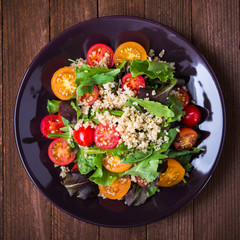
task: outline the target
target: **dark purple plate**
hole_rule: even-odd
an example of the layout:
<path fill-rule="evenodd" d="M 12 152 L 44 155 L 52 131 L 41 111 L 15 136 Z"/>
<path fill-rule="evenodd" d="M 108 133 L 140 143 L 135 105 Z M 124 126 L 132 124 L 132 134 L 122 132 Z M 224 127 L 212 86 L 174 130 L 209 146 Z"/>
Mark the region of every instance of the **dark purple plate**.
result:
<path fill-rule="evenodd" d="M 91 223 L 111 227 L 129 227 L 142 225 L 156 221 L 173 213 L 193 199 L 203 188 L 210 178 L 219 160 L 224 141 L 226 120 L 223 96 L 217 80 L 211 68 L 205 59 L 192 45 L 176 32 L 158 23 L 143 19 L 125 16 L 114 16 L 95 19 L 81 23 L 63 32 L 43 48 L 30 65 L 21 83 L 16 100 L 14 120 L 15 137 L 20 157 L 29 176 L 38 189 L 54 204 L 67 213 L 79 219 Z M 56 98 L 51 92 L 50 81 L 53 72 L 65 65 L 69 65 L 68 58 L 75 59 L 81 57 L 85 58 L 87 49 L 96 42 L 106 43 L 115 49 L 122 41 L 137 40 L 147 48 L 151 47 L 157 52 L 166 49 L 164 59 L 176 63 L 177 76 L 189 79 L 188 88 L 192 97 L 203 110 L 205 120 L 200 126 L 202 133 L 202 140 L 198 147 L 206 147 L 206 152 L 200 155 L 193 160 L 194 169 L 187 180 L 186 184 L 179 184 L 171 188 L 163 189 L 143 205 L 138 207 L 128 207 L 121 201 L 104 200 L 99 198 L 84 200 L 69 196 L 67 191 L 60 181 L 59 172 L 48 158 L 47 151 L 50 140 L 42 137 L 39 126 L 42 119 L 47 113 L 47 100 Z"/>

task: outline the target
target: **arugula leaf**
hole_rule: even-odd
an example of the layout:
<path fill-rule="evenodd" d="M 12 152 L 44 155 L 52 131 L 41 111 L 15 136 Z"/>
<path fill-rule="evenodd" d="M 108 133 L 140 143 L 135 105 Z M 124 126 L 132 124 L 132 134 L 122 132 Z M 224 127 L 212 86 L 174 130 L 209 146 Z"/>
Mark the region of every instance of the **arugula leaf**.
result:
<path fill-rule="evenodd" d="M 133 152 L 134 149 L 128 149 L 123 143 L 121 144 L 117 147 L 110 149 L 103 149 L 96 146 L 92 147 L 88 147 L 87 149 L 83 149 L 85 155 L 86 154 L 107 154 L 115 156 L 120 156 L 125 153 L 127 154 L 128 153 Z"/>
<path fill-rule="evenodd" d="M 74 102 L 71 101 L 71 105 L 76 112 L 77 114 L 77 122 L 79 119 L 80 115 L 80 111 L 78 107 L 79 106 L 76 106 Z"/>
<path fill-rule="evenodd" d="M 74 142 L 68 140 L 71 139 L 69 131 L 66 132 L 62 133 L 52 133 L 47 135 L 48 138 L 54 138 L 59 137 L 65 139 L 63 140 L 67 140 L 66 141 L 71 148 L 74 148 L 75 147 Z"/>
<path fill-rule="evenodd" d="M 164 152 L 168 150 L 171 144 L 172 144 L 176 137 L 178 132 L 177 131 L 178 128 L 172 128 L 168 131 L 168 135 L 165 134 L 167 133 L 161 133 L 160 135 L 161 137 L 168 136 L 169 140 L 168 142 L 164 142 L 161 146 L 161 149 L 158 151 L 163 152 Z"/>
<path fill-rule="evenodd" d="M 161 160 L 152 160 L 147 159 L 140 162 L 135 166 L 131 168 L 123 173 L 122 172 L 122 176 L 125 175 L 139 176 L 144 179 L 146 179 L 147 182 L 151 182 L 155 180 L 158 177 L 159 173 L 157 170 L 158 170 L 158 166 L 161 162 Z"/>
<path fill-rule="evenodd" d="M 140 111 L 138 112 L 143 112 L 140 106 L 138 105 L 133 104 L 134 101 L 129 99 L 128 100 L 124 105 L 124 107 L 132 107 L 132 106 L 136 108 L 136 110 Z"/>
<path fill-rule="evenodd" d="M 77 155 L 77 161 L 79 170 L 81 174 L 87 174 L 93 170 L 95 170 L 96 164 L 100 161 L 102 161 L 103 156 L 102 154 L 98 155 L 88 155 L 87 159 L 86 157 L 85 159 L 84 154 L 83 148 L 80 148 L 80 149 Z"/>
<path fill-rule="evenodd" d="M 49 113 L 50 114 L 54 114 L 58 112 L 59 110 L 59 106 L 62 101 L 54 100 L 48 100 L 47 105 L 47 109 Z"/>
<path fill-rule="evenodd" d="M 120 117 L 123 115 L 123 111 L 121 110 L 109 110 L 105 108 L 103 110 L 97 109 L 98 114 L 99 113 L 103 113 L 107 111 L 112 115 L 114 115 Z"/>
<path fill-rule="evenodd" d="M 150 101 L 148 101 L 129 96 L 129 99 L 133 101 L 133 102 L 137 102 L 140 106 L 144 107 L 148 112 L 158 117 L 164 117 L 168 118 L 170 117 L 174 117 L 174 115 L 173 111 L 166 106 L 158 102 Z"/>
<path fill-rule="evenodd" d="M 155 62 L 147 60 L 142 61 L 140 60 L 134 59 L 131 64 L 130 67 L 130 72 L 131 72 L 133 77 L 135 77 L 138 75 L 146 75 L 150 78 L 153 79 L 158 78 L 160 81 L 165 82 L 169 79 L 173 79 L 174 78 L 173 73 L 174 75 L 174 70 L 170 67 L 170 63 L 164 62 Z"/>
<path fill-rule="evenodd" d="M 169 109 L 170 109 L 174 112 L 174 116 L 169 118 L 167 121 L 167 123 L 174 122 L 174 121 L 178 121 L 180 122 L 183 115 L 184 117 L 185 113 L 183 110 L 183 103 L 180 101 L 174 96 L 169 96 L 168 101 L 168 105 Z"/>

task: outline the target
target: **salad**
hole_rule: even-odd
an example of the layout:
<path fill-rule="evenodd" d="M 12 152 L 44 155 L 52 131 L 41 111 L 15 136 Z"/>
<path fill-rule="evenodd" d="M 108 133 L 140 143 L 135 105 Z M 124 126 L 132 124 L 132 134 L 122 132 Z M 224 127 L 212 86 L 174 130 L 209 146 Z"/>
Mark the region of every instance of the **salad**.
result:
<path fill-rule="evenodd" d="M 43 136 L 53 139 L 48 148 L 49 159 L 61 170 L 60 174 L 62 183 L 72 197 L 74 195 L 82 199 L 94 197 L 122 200 L 129 206 L 137 206 L 145 203 L 148 198 L 167 187 L 172 187 L 178 184 L 186 184 L 189 174 L 193 167 L 191 163 L 194 155 L 205 149 L 195 147 L 197 141 L 200 137 L 198 126 L 201 121 L 201 112 L 198 106 L 192 103 L 185 81 L 174 77 L 175 70 L 174 64 L 162 60 L 164 50 L 157 57 L 152 49 L 147 53 L 143 46 L 136 42 L 126 42 L 118 46 L 115 52 L 107 45 L 100 43 L 93 45 L 88 51 L 86 59 L 69 60 L 71 64 L 56 71 L 53 75 L 51 81 L 51 88 L 57 99 L 49 99 L 47 105 L 49 114 L 42 119 L 40 128 Z"/>

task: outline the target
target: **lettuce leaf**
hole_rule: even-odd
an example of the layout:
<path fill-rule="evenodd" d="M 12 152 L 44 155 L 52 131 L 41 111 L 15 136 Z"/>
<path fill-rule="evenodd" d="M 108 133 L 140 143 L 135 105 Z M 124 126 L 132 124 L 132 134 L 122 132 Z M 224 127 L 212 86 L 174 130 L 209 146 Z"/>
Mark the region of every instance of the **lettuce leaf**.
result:
<path fill-rule="evenodd" d="M 140 60 L 134 59 L 131 64 L 130 67 L 130 72 L 131 72 L 133 77 L 135 77 L 138 75 L 146 75 L 150 78 L 153 79 L 158 78 L 160 81 L 165 82 L 169 79 L 173 79 L 174 77 L 174 70 L 170 67 L 170 63 L 164 62 L 155 62 L 147 60 L 142 61 Z"/>
<path fill-rule="evenodd" d="M 169 96 L 168 101 L 168 105 L 169 109 L 171 109 L 174 114 L 174 116 L 169 118 L 167 121 L 167 123 L 174 122 L 174 121 L 178 121 L 180 122 L 183 115 L 184 117 L 185 113 L 183 110 L 183 103 L 180 101 L 174 96 Z"/>
<path fill-rule="evenodd" d="M 162 103 L 152 101 L 148 101 L 129 96 L 129 99 L 133 101 L 134 102 L 136 102 L 141 106 L 146 109 L 146 111 L 158 117 L 164 117 L 168 118 L 170 117 L 174 117 L 174 112 L 165 105 L 161 104 Z"/>
<path fill-rule="evenodd" d="M 58 112 L 59 110 L 59 106 L 62 101 L 54 100 L 48 100 L 47 105 L 47 109 L 49 113 L 50 114 L 54 114 Z"/>

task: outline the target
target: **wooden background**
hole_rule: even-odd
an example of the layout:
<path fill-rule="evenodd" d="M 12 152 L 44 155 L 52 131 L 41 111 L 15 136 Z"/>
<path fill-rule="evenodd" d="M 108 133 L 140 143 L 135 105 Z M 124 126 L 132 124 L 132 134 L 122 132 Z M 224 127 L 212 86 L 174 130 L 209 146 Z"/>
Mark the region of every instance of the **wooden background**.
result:
<path fill-rule="evenodd" d="M 193 239 L 199 240 L 206 239 L 240 239 L 240 129 L 239 125 L 240 111 L 239 22 L 239 0 L 120 0 L 116 1 L 105 0 L 0 0 L 0 48 L 0 126 L 1 130 L 0 141 L 0 239 L 113 239 L 150 239 L 180 239 L 184 240 Z M 141 17 L 159 22 L 177 31 L 195 45 L 203 54 L 209 62 L 218 77 L 225 99 L 227 114 L 227 133 L 223 153 L 218 166 L 210 181 L 198 197 L 176 213 L 158 222 L 140 227 L 123 229 L 99 227 L 76 220 L 55 207 L 42 196 L 30 180 L 22 165 L 16 149 L 13 131 L 13 114 L 16 94 L 23 75 L 31 61 L 41 48 L 57 35 L 71 26 L 89 19 L 109 15 L 128 15 Z"/>

